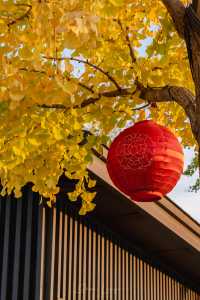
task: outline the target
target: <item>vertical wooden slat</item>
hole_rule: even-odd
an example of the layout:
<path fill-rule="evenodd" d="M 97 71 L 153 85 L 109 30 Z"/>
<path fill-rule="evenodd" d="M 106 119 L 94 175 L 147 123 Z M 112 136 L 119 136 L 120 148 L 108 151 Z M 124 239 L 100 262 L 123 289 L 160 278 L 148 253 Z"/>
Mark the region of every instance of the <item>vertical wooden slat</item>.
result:
<path fill-rule="evenodd" d="M 128 300 L 129 300 L 129 282 L 128 277 L 130 276 L 129 271 L 129 255 L 128 251 L 125 251 L 125 296 L 126 294 L 125 299 Z"/>
<path fill-rule="evenodd" d="M 162 273 L 162 298 L 165 300 L 164 296 L 165 294 L 165 275 L 166 274 Z"/>
<path fill-rule="evenodd" d="M 92 232 L 91 228 L 89 228 L 88 235 L 89 240 L 88 241 L 88 273 L 87 271 L 88 275 L 88 300 L 91 300 L 92 290 L 91 278 L 92 270 L 92 257 L 91 253 L 92 249 Z"/>
<path fill-rule="evenodd" d="M 165 300 L 167 299 L 166 296 L 166 274 L 163 274 L 163 295 L 165 296 L 163 296 Z"/>
<path fill-rule="evenodd" d="M 183 285 L 181 283 L 181 299 L 183 299 L 184 297 L 183 289 Z M 186 299 L 184 299 L 184 300 L 185 300 Z"/>
<path fill-rule="evenodd" d="M 164 296 L 165 294 L 165 299 L 168 300 L 167 291 L 168 293 L 167 282 L 167 276 L 168 275 L 164 274 L 164 279 L 163 292 Z"/>
<path fill-rule="evenodd" d="M 167 290 L 168 288 L 167 296 L 168 298 L 166 299 L 171 300 L 170 297 L 170 288 L 169 277 L 167 274 Z"/>
<path fill-rule="evenodd" d="M 97 240 L 97 292 L 96 290 L 97 294 L 97 299 L 100 299 L 101 291 L 101 283 L 100 285 L 101 281 L 101 238 L 99 234 L 98 233 Z M 107 243 L 108 245 L 109 248 L 109 243 Z M 108 267 L 108 262 L 107 265 Z"/>
<path fill-rule="evenodd" d="M 180 284 L 181 283 L 177 282 L 177 299 L 180 300 Z"/>
<path fill-rule="evenodd" d="M 192 299 L 195 300 L 196 300 L 195 297 L 196 299 L 196 294 L 193 290 L 192 295 Z"/>
<path fill-rule="evenodd" d="M 176 297 L 175 295 L 175 300 L 179 300 L 178 297 L 178 283 L 175 279 L 175 293 Z"/>
<path fill-rule="evenodd" d="M 32 241 L 32 243 L 36 243 L 36 250 L 35 267 L 32 260 L 31 262 L 35 279 L 35 288 L 34 286 L 35 291 L 34 296 L 34 300 L 39 300 L 41 299 L 40 292 L 41 273 L 41 265 L 42 245 L 42 231 L 43 213 L 43 209 L 41 205 L 40 207 L 38 202 L 39 198 L 39 197 L 37 197 L 37 199 L 33 199 L 33 201 L 36 201 L 35 205 L 37 206 L 35 219 L 37 220 L 37 230 L 35 233 L 35 241 Z M 29 295 L 32 294 L 33 296 L 33 291 L 31 288 Z"/>
<path fill-rule="evenodd" d="M 130 300 L 133 300 L 133 284 L 134 286 L 133 278 L 134 274 L 133 273 L 133 256 L 131 252 L 130 257 L 129 272 L 130 272 L 129 275 L 129 294 Z"/>
<path fill-rule="evenodd" d="M 62 240 L 63 232 L 63 215 L 62 211 L 58 214 L 60 214 L 59 221 L 59 230 L 58 247 L 58 277 L 57 286 L 58 284 L 57 291 L 57 297 L 58 299 L 61 298 L 61 268 L 62 268 L 61 265 L 63 264 L 62 259 L 62 255 L 63 239 Z"/>
<path fill-rule="evenodd" d="M 163 297 L 162 289 L 163 287 L 162 277 L 162 273 L 159 269 L 159 275 L 158 273 L 159 281 L 159 287 L 160 285 L 159 292 L 159 296 L 161 300 Z"/>
<path fill-rule="evenodd" d="M 144 287 L 143 272 L 143 262 L 140 258 L 139 269 L 140 267 L 140 299 L 144 299 Z"/>
<path fill-rule="evenodd" d="M 174 299 L 177 300 L 177 282 L 178 281 L 174 280 Z"/>
<path fill-rule="evenodd" d="M 64 247 L 63 252 L 63 277 L 62 281 L 63 279 L 63 285 L 62 283 L 63 288 L 62 295 L 63 295 L 63 299 L 66 299 L 66 287 L 67 281 L 66 283 L 67 271 L 67 258 L 68 254 L 67 251 L 68 235 L 67 227 L 68 225 L 68 218 L 67 214 L 64 214 L 64 218 L 63 223 L 64 221 L 64 227 L 63 225 L 64 229 L 63 228 L 64 232 L 64 239 L 63 243 Z"/>
<path fill-rule="evenodd" d="M 157 296 L 157 292 L 156 277 L 156 269 L 154 266 L 153 271 L 153 280 L 154 294 L 154 300 L 159 300 Z"/>
<path fill-rule="evenodd" d="M 119 294 L 117 281 L 118 267 L 118 259 L 117 261 L 118 253 L 118 246 L 116 242 L 114 249 L 115 247 L 115 253 L 114 258 L 115 256 L 114 263 L 114 299 L 117 300 L 118 298 L 118 292 Z"/>
<path fill-rule="evenodd" d="M 170 300 L 174 300 L 173 289 L 173 279 L 174 278 L 170 277 Z"/>
<path fill-rule="evenodd" d="M 110 257 L 109 268 L 110 278 L 109 291 L 109 295 L 110 295 L 109 299 L 112 300 L 113 300 L 113 274 L 114 276 L 113 271 L 113 243 L 114 242 L 110 241 Z"/>
<path fill-rule="evenodd" d="M 159 300 L 160 298 L 160 280 L 159 271 L 157 268 L 156 273 L 156 279 L 157 293 L 157 299 Z"/>
<path fill-rule="evenodd" d="M 136 290 L 137 298 L 135 299 L 140 300 L 140 272 L 139 259 L 140 258 L 136 257 L 136 274 L 137 278 L 136 276 L 137 280 Z"/>
<path fill-rule="evenodd" d="M 147 300 L 147 265 L 145 261 L 143 264 L 143 279 L 144 285 L 143 283 L 144 290 L 143 295 L 144 293 L 144 300 Z"/>
<path fill-rule="evenodd" d="M 172 299 L 174 300 L 175 298 L 175 283 L 173 277 L 171 281 L 172 289 Z"/>
<path fill-rule="evenodd" d="M 50 288 L 50 300 L 54 300 L 54 278 L 55 272 L 54 274 L 55 258 L 55 248 L 56 232 L 56 210 L 57 209 L 53 208 L 53 213 L 52 211 L 53 216 L 52 225 L 52 240 L 51 257 L 51 271 Z"/>
<path fill-rule="evenodd" d="M 171 294 L 170 296 L 171 292 L 170 288 L 171 288 L 170 282 L 170 278 L 171 277 L 167 276 L 167 280 L 168 290 L 168 300 L 171 300 Z"/>
<path fill-rule="evenodd" d="M 193 300 L 193 291 L 191 289 L 190 296 L 191 300 Z"/>
<path fill-rule="evenodd" d="M 169 291 L 168 280 L 168 276 L 166 273 L 165 280 L 165 292 L 166 300 L 169 300 Z"/>
<path fill-rule="evenodd" d="M 73 246 L 73 254 L 74 258 L 73 263 L 73 271 L 72 269 L 73 275 L 73 286 L 72 295 L 72 299 L 76 300 L 77 298 L 78 293 L 77 284 L 77 241 L 78 237 L 77 233 L 78 227 L 78 223 L 76 219 L 74 225 L 73 231 L 74 229 Z"/>
<path fill-rule="evenodd" d="M 151 299 L 154 299 L 154 271 L 152 265 L 151 267 L 151 279 L 150 283 L 151 289 Z"/>
<path fill-rule="evenodd" d="M 79 223 L 79 252 L 78 256 L 79 260 L 78 265 L 78 297 L 77 295 L 78 300 L 81 300 L 82 298 L 83 289 L 82 282 L 82 269 L 83 253 L 83 227 L 82 223 Z"/>
<path fill-rule="evenodd" d="M 3 268 L 3 249 L 4 241 L 5 225 L 5 207 L 6 203 L 5 199 L 0 197 L 0 228 L 0 246 L 1 244 L 0 251 L 0 290 L 1 288 L 1 287 L 3 271 L 2 266 Z"/>
<path fill-rule="evenodd" d="M 101 243 L 101 298 L 103 299 L 105 295 L 105 288 L 104 283 L 105 285 L 105 279 L 104 281 L 105 277 L 105 240 L 104 236 L 102 236 Z"/>
<path fill-rule="evenodd" d="M 106 280 L 105 285 L 106 283 L 105 288 L 106 286 L 104 296 L 106 300 L 110 299 L 109 298 L 109 274 L 110 276 L 109 271 L 109 241 L 107 237 L 106 242 L 106 258 L 105 256 L 106 262 L 106 268 L 105 272 L 106 270 L 105 277 Z"/>
<path fill-rule="evenodd" d="M 122 247 L 121 255 L 122 267 L 122 300 L 125 300 L 125 251 Z"/>
<path fill-rule="evenodd" d="M 13 277 L 13 283 L 12 296 L 12 300 L 17 300 L 18 294 L 19 273 L 20 263 L 20 239 L 21 227 L 22 209 L 22 199 L 21 199 L 17 201 L 16 216 L 16 220 L 15 239 L 14 258 Z"/>
<path fill-rule="evenodd" d="M 92 270 L 93 268 L 92 275 L 92 300 L 95 300 L 96 298 L 96 241 L 97 235 L 95 231 L 93 233 L 93 257 Z"/>
<path fill-rule="evenodd" d="M 73 249 L 72 251 L 73 243 L 73 238 L 72 234 L 73 230 L 73 220 L 70 216 L 69 221 L 69 250 L 68 257 L 69 257 L 68 274 L 68 299 L 72 299 L 72 287 L 71 289 L 72 281 L 72 261 Z"/>
<path fill-rule="evenodd" d="M 169 278 L 169 300 L 173 300 L 172 295 L 172 281 L 170 276 Z"/>
<path fill-rule="evenodd" d="M 173 296 L 175 300 L 176 300 L 177 296 L 175 295 L 177 295 L 176 290 L 176 280 L 173 280 Z"/>
<path fill-rule="evenodd" d="M 137 300 L 137 259 L 135 255 L 134 257 L 134 274 L 133 272 L 134 276 L 134 287 L 133 292 L 134 296 L 133 299 L 136 300 Z"/>
<path fill-rule="evenodd" d="M 45 259 L 45 234 L 46 216 L 45 209 L 44 207 L 40 210 L 42 210 L 41 230 L 41 266 L 40 273 L 41 271 L 40 278 L 40 300 L 43 300 L 44 298 L 44 281 L 45 267 L 44 263 Z"/>
<path fill-rule="evenodd" d="M 1 295 L 0 299 L 6 299 L 7 283 L 7 276 L 8 260 L 8 256 L 9 238 L 9 232 L 10 222 L 10 218 L 11 202 L 9 198 L 8 199 L 4 199 L 4 201 L 6 201 L 5 220 L 4 234 L 4 238 L 2 247 L 3 247 L 2 266 L 2 270 L 1 289 Z"/>
<path fill-rule="evenodd" d="M 147 278 L 146 276 L 147 280 L 146 278 L 147 282 L 147 291 L 146 289 L 147 296 L 147 300 L 150 300 L 150 267 L 148 263 L 147 266 Z"/>
<path fill-rule="evenodd" d="M 191 299 L 194 300 L 194 292 L 192 290 L 191 295 Z M 181 300 L 181 299 L 180 298 L 180 300 Z"/>
<path fill-rule="evenodd" d="M 189 296 L 188 289 L 186 289 L 185 292 L 185 299 L 188 300 L 189 300 Z"/>
<path fill-rule="evenodd" d="M 121 248 L 122 247 L 118 246 L 118 287 L 119 291 L 118 296 L 118 300 L 121 300 L 122 299 L 121 295 L 122 297 L 122 279 L 121 281 L 122 277 L 121 262 Z"/>
<path fill-rule="evenodd" d="M 170 278 L 171 277 L 167 276 L 168 290 L 168 300 L 171 300 L 170 291 Z"/>
<path fill-rule="evenodd" d="M 177 296 L 178 300 L 182 300 L 180 298 L 180 283 L 178 281 L 177 286 Z"/>
<path fill-rule="evenodd" d="M 83 233 L 83 283 L 82 287 L 83 291 L 82 290 L 83 296 L 82 300 L 86 300 L 87 286 L 87 273 L 86 275 L 87 269 L 86 261 L 87 255 L 87 228 L 84 224 Z"/>

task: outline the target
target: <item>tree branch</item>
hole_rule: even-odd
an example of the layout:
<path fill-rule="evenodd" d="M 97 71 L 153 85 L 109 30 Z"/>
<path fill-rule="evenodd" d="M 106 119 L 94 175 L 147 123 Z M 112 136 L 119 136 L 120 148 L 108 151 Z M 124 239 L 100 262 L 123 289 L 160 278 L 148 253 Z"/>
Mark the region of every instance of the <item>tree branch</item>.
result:
<path fill-rule="evenodd" d="M 127 26 L 124 30 L 122 23 L 120 19 L 117 19 L 117 23 L 118 23 L 121 29 L 122 33 L 126 34 L 125 35 L 126 42 L 129 49 L 129 51 L 132 63 L 134 64 L 136 62 L 136 58 L 134 53 L 133 48 L 131 44 L 131 43 L 128 33 L 128 28 Z"/>
<path fill-rule="evenodd" d="M 104 71 L 102 68 L 96 65 L 95 65 L 87 60 L 77 59 L 79 58 L 67 57 L 59 57 L 61 58 L 43 56 L 43 58 L 51 60 L 55 60 L 60 61 L 65 60 L 74 61 L 85 64 L 91 67 L 96 70 L 97 70 L 106 76 L 115 86 L 118 90 L 121 90 L 121 88 L 119 84 L 117 82 L 109 73 L 109 72 Z"/>
<path fill-rule="evenodd" d="M 83 108 L 91 104 L 95 104 L 103 97 L 111 98 L 116 97 L 132 96 L 138 91 L 140 91 L 140 98 L 147 101 L 148 103 L 138 109 L 145 108 L 150 104 L 153 104 L 157 102 L 175 102 L 182 106 L 191 123 L 196 119 L 195 114 L 196 109 L 195 100 L 195 96 L 187 89 L 183 87 L 174 86 L 154 87 L 145 87 L 137 81 L 137 87 L 134 91 L 130 89 L 126 88 L 120 90 L 116 89 L 117 90 L 108 91 L 100 93 L 95 97 L 90 97 L 84 100 L 81 104 L 73 106 L 72 108 Z M 48 105 L 44 104 L 39 107 L 48 108 L 64 109 L 67 110 L 71 108 L 71 107 L 67 107 L 61 104 L 56 104 Z"/>
<path fill-rule="evenodd" d="M 66 107 L 66 106 L 62 104 L 58 104 L 46 105 L 47 104 L 37 105 L 40 107 L 44 108 L 48 108 L 63 109 L 68 110 L 71 108 L 75 109 L 78 108 L 83 108 L 91 104 L 95 104 L 97 102 L 103 97 L 111 98 L 119 96 L 123 97 L 126 96 L 133 95 L 137 92 L 135 90 L 134 92 L 129 89 L 121 89 L 120 91 L 118 90 L 109 91 L 100 93 L 96 96 L 98 97 L 90 97 L 84 100 L 81 104 L 72 106 L 73 107 Z"/>
<path fill-rule="evenodd" d="M 47 72 L 41 70 L 33 69 L 23 68 L 19 68 L 19 71 L 23 71 L 27 72 L 38 73 L 43 74 L 49 77 L 50 77 L 47 73 Z M 91 88 L 93 87 L 88 86 L 83 83 L 79 81 L 76 81 L 76 84 L 85 89 L 93 94 L 96 92 Z M 67 79 L 65 80 L 69 81 L 73 79 L 68 76 L 64 76 L 66 77 L 62 79 Z"/>
<path fill-rule="evenodd" d="M 184 21 L 185 7 L 181 1 L 179 0 L 162 0 L 163 4 L 164 4 L 173 20 L 175 27 L 180 37 L 184 38 Z"/>
<path fill-rule="evenodd" d="M 195 96 L 187 89 L 183 87 L 173 86 L 165 86 L 163 87 L 156 87 L 158 88 L 150 87 L 140 87 L 141 92 L 140 97 L 145 100 L 146 100 L 151 103 L 158 102 L 175 102 L 179 104 L 184 110 L 186 114 L 190 120 L 193 131 L 196 126 L 196 118 L 195 113 L 196 109 L 195 100 Z"/>

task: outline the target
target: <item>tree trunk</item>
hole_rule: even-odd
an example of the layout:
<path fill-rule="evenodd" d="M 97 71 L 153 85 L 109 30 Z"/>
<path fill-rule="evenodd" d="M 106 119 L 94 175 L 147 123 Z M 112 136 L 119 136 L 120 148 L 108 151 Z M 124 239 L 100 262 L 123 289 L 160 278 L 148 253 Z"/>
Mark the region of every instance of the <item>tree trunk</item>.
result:
<path fill-rule="evenodd" d="M 199 151 L 198 157 L 199 159 L 199 176 L 200 174 L 200 0 L 193 0 L 189 6 L 185 7 L 180 0 L 161 0 L 167 9 L 173 20 L 176 29 L 180 37 L 184 39 L 186 43 L 188 56 L 189 61 L 192 75 L 195 87 L 195 94 L 193 97 L 186 92 L 182 89 L 180 94 L 180 87 L 179 91 L 179 95 L 182 95 L 181 104 L 179 99 L 178 101 L 179 96 L 172 96 L 173 100 L 175 101 L 183 107 L 190 121 L 192 131 L 197 143 Z M 172 90 L 172 92 L 177 92 L 177 90 Z M 170 91 L 167 93 L 170 94 Z"/>

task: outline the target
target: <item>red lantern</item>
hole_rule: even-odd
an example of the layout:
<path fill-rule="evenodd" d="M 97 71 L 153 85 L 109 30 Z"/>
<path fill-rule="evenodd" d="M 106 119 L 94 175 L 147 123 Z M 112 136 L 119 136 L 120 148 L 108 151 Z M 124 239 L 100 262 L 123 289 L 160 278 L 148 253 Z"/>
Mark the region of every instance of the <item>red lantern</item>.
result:
<path fill-rule="evenodd" d="M 134 126 L 126 129 L 117 136 L 112 143 L 108 153 L 107 168 L 110 176 L 114 184 L 123 192 L 128 195 L 134 200 L 144 202 L 161 200 L 162 196 L 168 193 L 173 189 L 180 177 L 183 170 L 183 150 L 177 138 L 166 128 L 157 124 L 152 121 L 147 120 L 136 123 Z"/>

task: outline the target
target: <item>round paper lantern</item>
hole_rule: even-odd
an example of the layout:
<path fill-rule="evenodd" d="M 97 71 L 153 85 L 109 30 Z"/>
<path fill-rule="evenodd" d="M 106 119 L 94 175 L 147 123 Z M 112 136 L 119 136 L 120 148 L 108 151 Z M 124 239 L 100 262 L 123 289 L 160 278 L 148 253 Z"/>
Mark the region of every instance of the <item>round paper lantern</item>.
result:
<path fill-rule="evenodd" d="M 128 195 L 134 200 L 144 202 L 161 200 L 162 196 L 170 192 L 174 187 L 182 174 L 183 168 L 183 150 L 177 138 L 168 129 L 149 120 L 145 120 L 137 123 L 133 126 L 126 129 L 117 136 L 112 143 L 108 153 L 107 164 L 108 172 L 114 184 L 123 192 Z"/>

